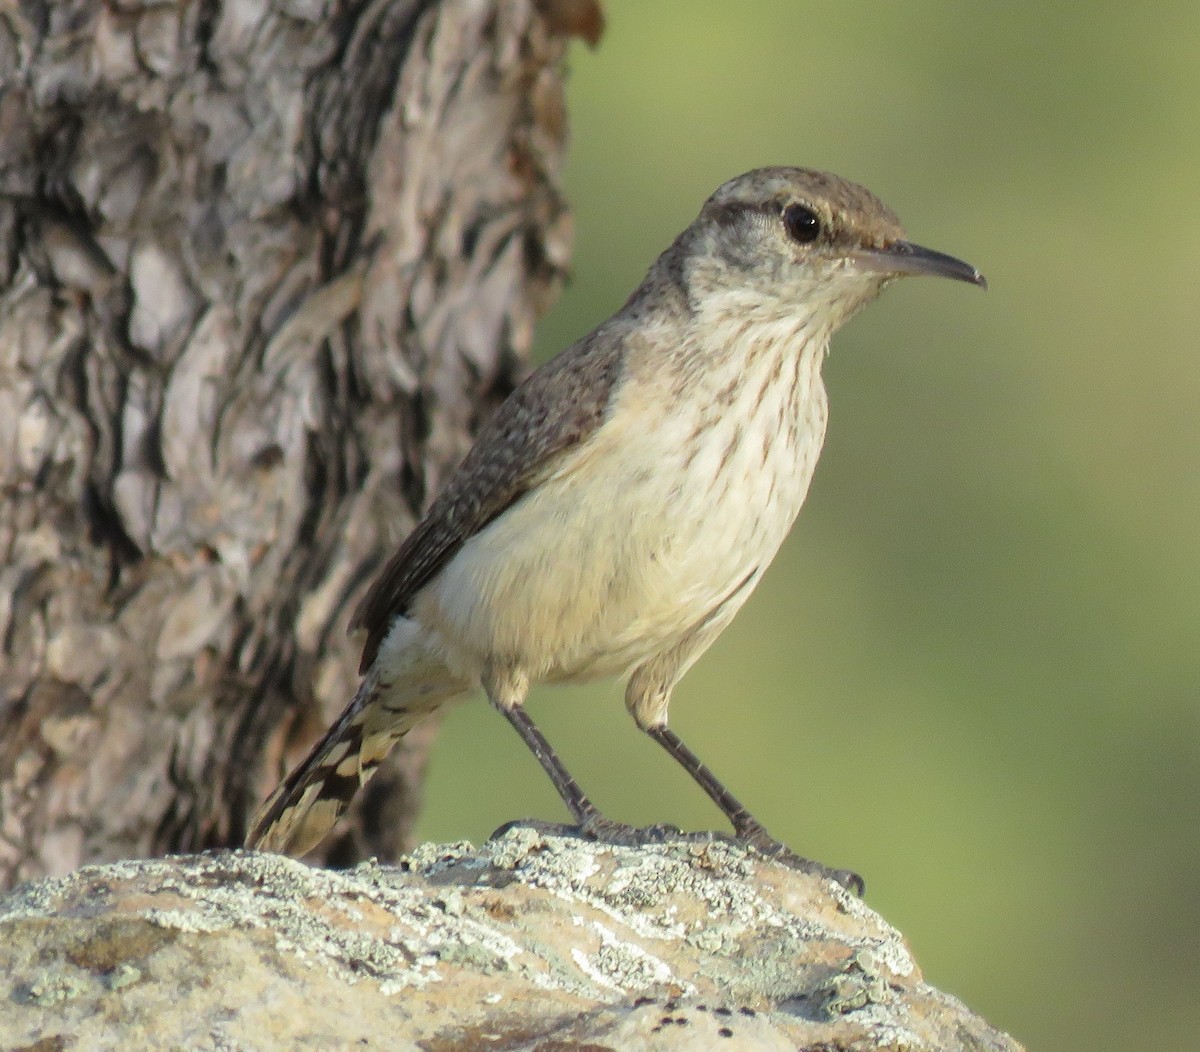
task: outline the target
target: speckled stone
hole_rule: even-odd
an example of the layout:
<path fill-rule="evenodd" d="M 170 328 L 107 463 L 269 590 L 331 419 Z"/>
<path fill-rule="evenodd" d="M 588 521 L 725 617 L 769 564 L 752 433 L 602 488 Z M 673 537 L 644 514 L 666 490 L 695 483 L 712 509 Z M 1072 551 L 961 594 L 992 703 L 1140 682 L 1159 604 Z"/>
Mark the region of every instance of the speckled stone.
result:
<path fill-rule="evenodd" d="M 658 1049 L 1019 1050 L 1021 1046 L 924 981 L 901 935 L 842 887 L 756 857 L 726 843 L 669 843 L 635 848 L 601 845 L 517 827 L 477 849 L 466 843 L 423 846 L 396 867 L 367 863 L 345 873 L 320 870 L 280 856 L 232 852 L 85 867 L 65 877 L 25 885 L 0 902 L 0 1047 L 248 1049 Z"/>

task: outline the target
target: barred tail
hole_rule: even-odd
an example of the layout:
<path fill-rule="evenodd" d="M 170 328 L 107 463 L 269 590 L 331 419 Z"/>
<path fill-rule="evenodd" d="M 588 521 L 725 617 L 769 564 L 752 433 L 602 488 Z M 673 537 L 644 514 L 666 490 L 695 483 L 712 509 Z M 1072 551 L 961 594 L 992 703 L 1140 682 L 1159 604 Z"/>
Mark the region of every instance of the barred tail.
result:
<path fill-rule="evenodd" d="M 422 690 L 410 700 L 416 704 L 395 706 L 395 684 L 383 689 L 374 675 L 367 675 L 350 704 L 305 759 L 279 785 L 257 813 L 246 847 L 300 857 L 318 844 L 344 812 L 361 786 L 368 780 L 399 739 L 443 701 L 462 690 L 465 685 L 457 682 L 453 691 Z"/>

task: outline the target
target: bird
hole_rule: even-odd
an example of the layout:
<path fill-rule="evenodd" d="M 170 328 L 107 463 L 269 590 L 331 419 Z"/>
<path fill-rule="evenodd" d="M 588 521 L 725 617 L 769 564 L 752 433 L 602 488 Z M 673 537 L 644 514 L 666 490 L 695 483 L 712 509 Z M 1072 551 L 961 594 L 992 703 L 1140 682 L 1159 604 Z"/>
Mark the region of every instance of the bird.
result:
<path fill-rule="evenodd" d="M 365 631 L 358 690 L 339 718 L 264 803 L 245 842 L 252 848 L 301 856 L 319 843 L 400 737 L 435 710 L 480 688 L 535 755 L 585 838 L 630 844 L 678 830 L 664 825 L 640 830 L 604 816 L 579 787 L 523 706 L 531 684 L 624 678 L 626 707 L 636 723 L 685 769 L 732 823 L 734 841 L 861 889 L 861 877 L 810 861 L 774 839 L 667 724 L 672 688 L 732 620 L 765 573 L 805 500 L 825 435 L 828 404 L 820 370 L 834 332 L 898 277 L 926 274 L 988 287 L 979 270 L 955 257 L 910 242 L 896 214 L 865 187 L 825 171 L 784 166 L 755 169 L 721 184 L 614 316 L 527 376 L 483 425 L 472 448 L 370 587 L 351 619 L 351 629 Z"/>

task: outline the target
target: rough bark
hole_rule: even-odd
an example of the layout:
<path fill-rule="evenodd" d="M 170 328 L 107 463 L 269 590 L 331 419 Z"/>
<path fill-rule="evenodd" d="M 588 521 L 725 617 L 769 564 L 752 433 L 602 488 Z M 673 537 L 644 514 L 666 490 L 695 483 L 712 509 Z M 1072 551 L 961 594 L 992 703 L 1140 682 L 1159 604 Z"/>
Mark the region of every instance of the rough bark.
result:
<path fill-rule="evenodd" d="M 364 583 L 465 449 L 480 414 L 508 391 L 565 265 L 569 224 L 557 180 L 565 140 L 561 67 L 567 31 L 595 28 L 596 5 L 509 0 L 34 0 L 0 6 L 0 882 L 69 870 L 83 862 L 239 843 L 256 802 L 350 696 L 358 653 L 344 626 Z M 427 732 L 379 778 L 326 858 L 393 857 L 407 839 L 417 803 Z"/>

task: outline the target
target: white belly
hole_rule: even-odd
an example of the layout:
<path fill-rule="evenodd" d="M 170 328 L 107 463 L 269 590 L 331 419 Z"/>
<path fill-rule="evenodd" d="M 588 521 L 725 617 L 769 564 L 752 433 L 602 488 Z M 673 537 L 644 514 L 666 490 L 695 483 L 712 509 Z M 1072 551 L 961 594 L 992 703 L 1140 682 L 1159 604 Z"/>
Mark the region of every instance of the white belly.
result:
<path fill-rule="evenodd" d="M 707 398 L 692 390 L 664 415 L 661 391 L 628 384 L 610 418 L 553 477 L 543 482 L 466 544 L 413 606 L 418 620 L 441 637 L 453 669 L 474 678 L 488 661 L 498 659 L 526 672 L 532 681 L 577 679 L 623 674 L 678 641 L 689 629 L 765 569 L 785 537 L 806 495 L 823 439 L 827 409 L 817 363 L 784 362 L 778 370 L 769 359 L 738 377 L 735 392 L 720 383 L 721 375 L 706 375 Z M 744 587 L 734 608 L 750 593 Z M 740 430 L 724 425 L 740 419 Z"/>

